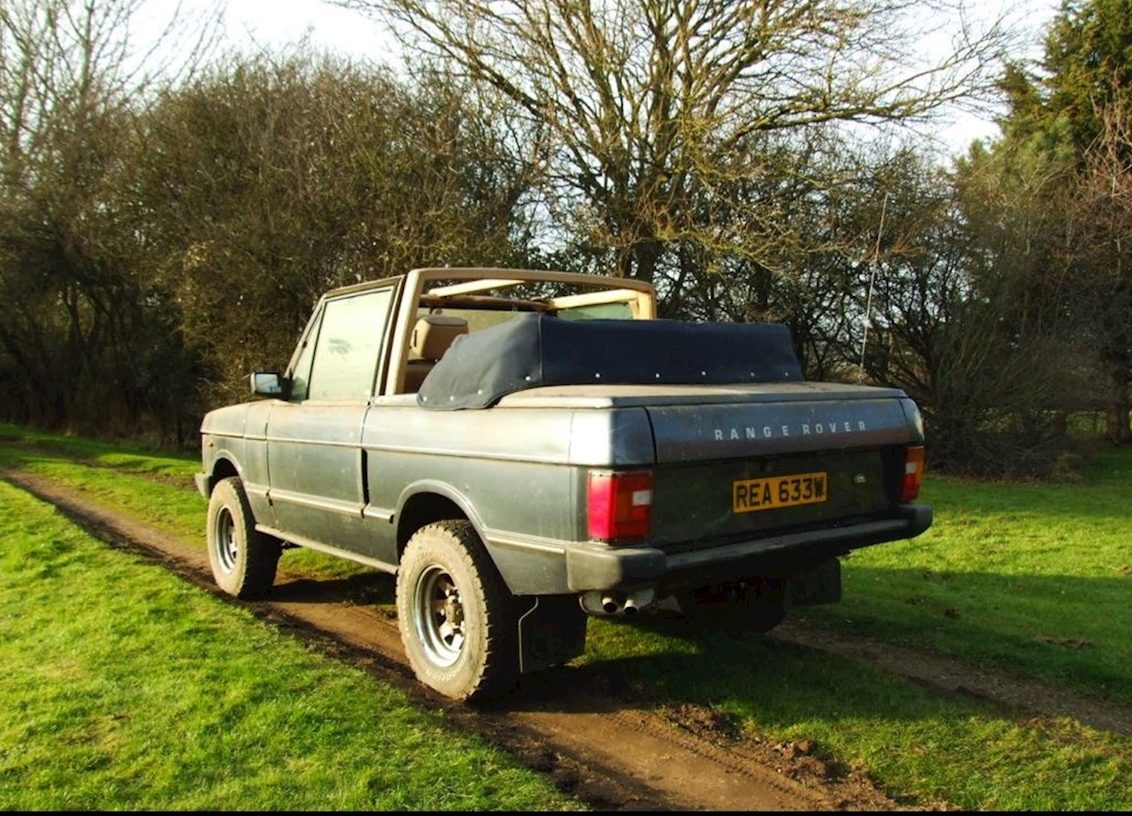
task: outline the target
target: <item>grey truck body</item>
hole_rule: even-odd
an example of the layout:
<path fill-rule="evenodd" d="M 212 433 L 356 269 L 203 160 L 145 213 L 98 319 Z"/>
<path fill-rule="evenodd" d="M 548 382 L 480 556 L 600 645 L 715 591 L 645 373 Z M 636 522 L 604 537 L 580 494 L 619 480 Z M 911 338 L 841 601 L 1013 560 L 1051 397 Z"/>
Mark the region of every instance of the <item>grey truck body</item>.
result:
<path fill-rule="evenodd" d="M 326 551 L 395 573 L 407 542 L 423 526 L 452 518 L 469 521 L 507 588 L 513 596 L 578 596 L 647 590 L 649 598 L 743 577 L 771 574 L 795 579 L 853 549 L 918 535 L 932 523 L 929 507 L 900 500 L 908 448 L 924 442 L 917 406 L 898 389 L 810 382 L 698 384 L 555 384 L 517 390 L 478 410 L 428 410 L 407 386 L 412 368 L 410 327 L 423 314 L 444 312 L 445 291 L 457 307 L 500 306 L 498 302 L 462 292 L 479 279 L 520 274 L 511 271 L 417 270 L 407 276 L 331 292 L 321 300 L 287 370 L 279 377 L 260 375 L 260 391 L 279 394 L 211 411 L 202 424 L 203 467 L 196 484 L 206 498 L 221 478 L 239 477 L 258 531 L 292 545 Z M 348 356 L 359 343 L 317 338 L 321 321 L 335 302 L 369 293 L 373 300 L 374 367 L 350 393 L 320 400 L 308 358 Z M 591 539 L 587 525 L 587 481 L 593 472 L 643 471 L 652 473 L 651 520 L 647 537 L 626 542 Z M 740 507 L 735 491 L 760 479 L 821 472 L 825 494 L 820 502 L 764 509 Z M 606 280 L 604 291 L 621 293 L 624 313 L 640 320 L 654 317 L 651 288 Z M 564 310 L 610 299 L 600 295 L 562 302 Z M 457 281 L 444 287 L 427 288 L 435 280 Z"/>

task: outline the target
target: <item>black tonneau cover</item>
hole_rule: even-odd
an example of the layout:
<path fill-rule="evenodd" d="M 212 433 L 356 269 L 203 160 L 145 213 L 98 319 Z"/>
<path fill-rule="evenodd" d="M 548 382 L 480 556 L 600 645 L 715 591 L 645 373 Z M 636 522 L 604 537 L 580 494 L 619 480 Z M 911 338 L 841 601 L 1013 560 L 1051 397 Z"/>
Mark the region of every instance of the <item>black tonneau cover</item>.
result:
<path fill-rule="evenodd" d="M 715 384 L 802 381 L 802 375 L 787 326 L 779 324 L 694 323 L 670 320 L 569 320 L 537 314 L 524 314 L 511 321 L 459 337 L 425 379 L 418 392 L 417 403 L 428 409 L 447 410 L 489 407 L 505 395 L 525 389 L 554 385 L 587 384 Z"/>

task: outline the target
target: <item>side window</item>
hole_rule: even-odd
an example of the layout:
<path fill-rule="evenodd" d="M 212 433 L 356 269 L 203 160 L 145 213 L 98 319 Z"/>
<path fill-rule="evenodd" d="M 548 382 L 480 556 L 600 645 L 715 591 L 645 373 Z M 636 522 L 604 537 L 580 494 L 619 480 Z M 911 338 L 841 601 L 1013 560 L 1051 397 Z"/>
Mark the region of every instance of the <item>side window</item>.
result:
<path fill-rule="evenodd" d="M 314 359 L 306 395 L 309 399 L 335 401 L 366 400 L 371 394 L 393 295 L 392 287 L 326 302 L 320 331 L 314 344 Z M 296 376 L 302 369 L 296 366 Z"/>
<path fill-rule="evenodd" d="M 315 341 L 318 335 L 321 313 L 314 323 L 310 331 L 304 339 L 302 348 L 291 375 L 292 381 L 290 396 L 291 400 L 300 401 L 305 400 L 308 395 L 309 378 L 315 347 Z"/>

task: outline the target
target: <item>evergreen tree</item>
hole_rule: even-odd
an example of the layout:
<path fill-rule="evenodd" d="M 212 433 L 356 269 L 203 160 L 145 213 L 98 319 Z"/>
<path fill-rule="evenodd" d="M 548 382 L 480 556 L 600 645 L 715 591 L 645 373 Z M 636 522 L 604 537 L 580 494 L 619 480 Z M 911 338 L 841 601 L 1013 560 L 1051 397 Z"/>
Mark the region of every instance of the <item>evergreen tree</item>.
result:
<path fill-rule="evenodd" d="M 1020 65 L 1008 66 L 1001 83 L 1009 108 L 1000 122 L 1004 136 L 987 155 L 971 154 L 970 164 L 986 173 L 999 173 L 999 188 L 1026 187 L 1034 200 L 1025 205 L 1032 213 L 1036 202 L 1049 231 L 1037 250 L 1039 263 L 1017 264 L 1036 280 L 1042 276 L 1058 284 L 1045 289 L 1058 300 L 1058 311 L 1078 322 L 1077 332 L 1093 350 L 1095 368 L 1104 397 L 1109 439 L 1118 445 L 1132 442 L 1129 389 L 1132 382 L 1132 233 L 1132 0 L 1066 0 L 1047 31 L 1044 57 L 1034 71 Z M 994 217 L 1001 222 L 1019 214 L 1002 212 Z"/>

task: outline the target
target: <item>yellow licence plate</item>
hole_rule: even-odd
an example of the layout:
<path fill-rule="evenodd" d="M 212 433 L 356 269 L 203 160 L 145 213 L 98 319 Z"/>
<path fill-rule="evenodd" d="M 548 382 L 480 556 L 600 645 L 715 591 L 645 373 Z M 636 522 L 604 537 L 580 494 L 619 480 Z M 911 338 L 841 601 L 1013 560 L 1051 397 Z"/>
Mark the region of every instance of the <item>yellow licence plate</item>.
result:
<path fill-rule="evenodd" d="M 733 482 L 733 513 L 742 513 L 826 502 L 828 496 L 826 472 L 812 472 L 737 481 Z"/>

